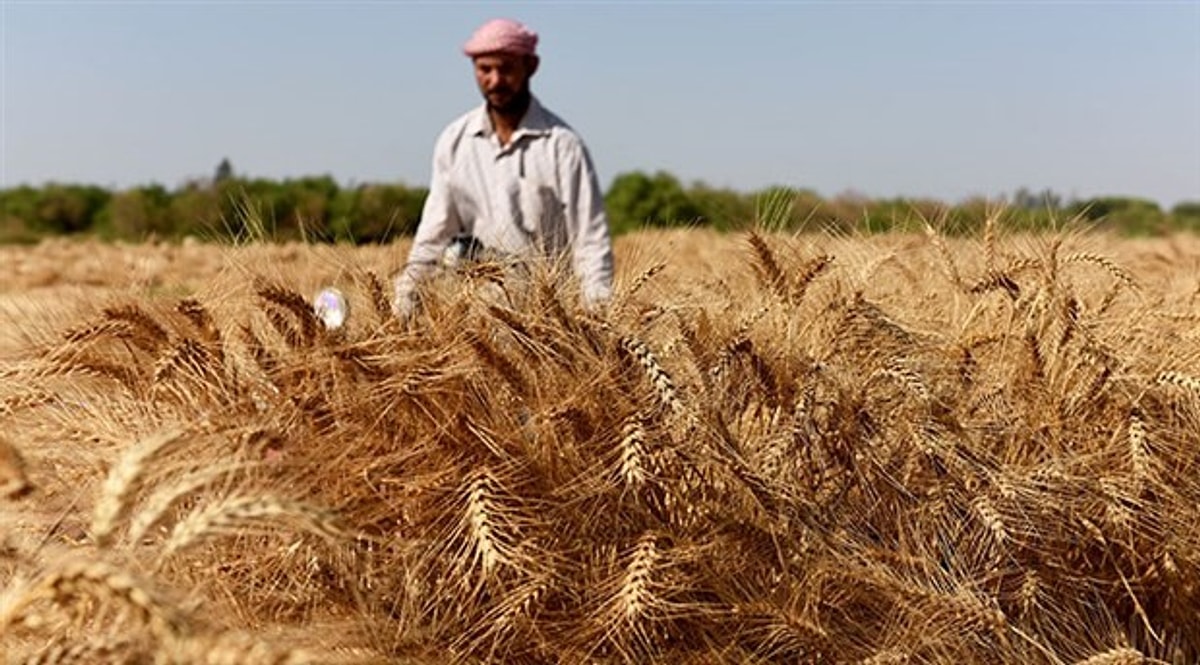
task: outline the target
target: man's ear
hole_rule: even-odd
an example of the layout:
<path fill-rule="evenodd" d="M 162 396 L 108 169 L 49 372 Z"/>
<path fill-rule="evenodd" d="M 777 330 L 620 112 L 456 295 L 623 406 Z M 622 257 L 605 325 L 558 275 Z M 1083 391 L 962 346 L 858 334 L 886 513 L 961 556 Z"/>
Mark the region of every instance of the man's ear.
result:
<path fill-rule="evenodd" d="M 529 55 L 527 58 L 527 77 L 532 77 L 538 69 L 540 62 L 540 58 L 536 55 Z"/>

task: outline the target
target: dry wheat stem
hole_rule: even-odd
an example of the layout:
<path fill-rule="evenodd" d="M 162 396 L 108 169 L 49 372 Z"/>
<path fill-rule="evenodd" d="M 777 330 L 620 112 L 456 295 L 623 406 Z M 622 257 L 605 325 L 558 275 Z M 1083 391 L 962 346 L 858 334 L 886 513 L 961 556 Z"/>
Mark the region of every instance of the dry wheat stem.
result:
<path fill-rule="evenodd" d="M 110 636 L 91 639 L 83 642 L 57 641 L 36 654 L 22 660 L 12 661 L 21 665 L 71 665 L 76 664 L 85 665 L 99 663 L 119 663 L 130 662 L 120 657 L 127 656 L 132 645 L 128 640 Z"/>
<path fill-rule="evenodd" d="M 620 344 L 622 349 L 630 356 L 638 362 L 652 386 L 661 404 L 677 414 L 682 413 L 683 407 L 678 397 L 675 385 L 671 376 L 659 362 L 656 356 L 645 343 L 631 335 L 621 337 Z"/>
<path fill-rule="evenodd" d="M 168 639 L 185 634 L 188 628 L 185 618 L 147 583 L 127 571 L 100 560 L 68 558 L 53 566 L 26 585 L 19 586 L 6 594 L 5 602 L 0 603 L 0 629 L 21 624 L 29 617 L 28 611 L 35 602 L 45 600 L 59 606 L 68 606 L 88 597 L 99 603 L 114 602 L 121 607 L 133 610 L 159 639 Z"/>
<path fill-rule="evenodd" d="M 270 530 L 277 530 L 287 526 L 322 538 L 331 542 L 337 542 L 345 537 L 343 531 L 339 528 L 333 515 L 326 511 L 304 503 L 286 500 L 271 496 L 239 496 L 235 495 L 194 511 L 175 525 L 163 551 L 164 556 L 170 556 L 201 543 L 215 536 L 245 533 L 262 529 L 268 525 L 275 525 Z"/>
<path fill-rule="evenodd" d="M 251 465 L 245 462 L 234 462 L 221 464 L 196 470 L 176 480 L 162 482 L 146 499 L 139 510 L 131 517 L 127 538 L 128 544 L 136 546 L 146 535 L 162 518 L 168 509 L 183 497 L 190 495 L 198 490 L 232 474 L 249 469 Z"/>
<path fill-rule="evenodd" d="M 17 499 L 27 494 L 33 489 L 27 475 L 25 460 L 16 446 L 0 436 L 0 499 Z"/>
<path fill-rule="evenodd" d="M 1140 665 L 1145 662 L 1145 658 L 1143 654 L 1137 650 L 1126 647 L 1118 647 L 1094 655 L 1088 658 L 1076 662 L 1075 665 Z"/>
<path fill-rule="evenodd" d="M 639 537 L 629 561 L 616 601 L 619 619 L 627 625 L 633 625 L 654 608 L 656 602 L 652 588 L 652 578 L 661 555 L 657 545 L 657 536 L 652 533 L 646 533 Z"/>
<path fill-rule="evenodd" d="M 157 455 L 167 452 L 183 440 L 187 430 L 172 428 L 144 438 L 125 451 L 110 471 L 104 482 L 94 511 L 92 525 L 92 537 L 102 545 L 107 543 L 113 531 L 128 510 L 131 497 L 139 487 L 141 479 Z"/>
<path fill-rule="evenodd" d="M 647 465 L 645 431 L 640 418 L 635 415 L 627 419 L 622 429 L 622 438 L 619 446 L 620 454 L 620 477 L 626 486 L 632 490 L 641 487 L 646 480 L 647 475 L 646 466 Z"/>

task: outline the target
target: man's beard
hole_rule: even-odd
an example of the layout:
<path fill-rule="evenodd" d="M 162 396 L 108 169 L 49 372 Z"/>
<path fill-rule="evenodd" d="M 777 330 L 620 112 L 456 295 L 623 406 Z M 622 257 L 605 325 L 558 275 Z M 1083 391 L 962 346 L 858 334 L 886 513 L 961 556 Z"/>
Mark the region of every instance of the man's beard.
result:
<path fill-rule="evenodd" d="M 513 116 L 522 115 L 527 109 L 531 99 L 531 94 L 528 86 L 526 85 L 512 95 L 506 102 L 499 104 L 495 104 L 489 99 L 487 99 L 488 110 L 504 116 Z"/>

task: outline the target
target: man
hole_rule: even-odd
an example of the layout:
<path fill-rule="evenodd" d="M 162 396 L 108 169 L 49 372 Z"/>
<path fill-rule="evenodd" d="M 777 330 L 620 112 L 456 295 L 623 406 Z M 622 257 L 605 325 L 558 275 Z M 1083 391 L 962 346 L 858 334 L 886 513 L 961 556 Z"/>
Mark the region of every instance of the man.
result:
<path fill-rule="evenodd" d="M 605 302 L 611 295 L 612 267 L 611 239 L 598 181 L 584 142 L 566 123 L 542 106 L 530 90 L 530 80 L 540 64 L 536 50 L 538 36 L 520 23 L 498 18 L 481 26 L 462 49 L 473 61 L 476 81 L 485 101 L 450 124 L 436 140 L 430 189 L 406 266 L 395 279 L 395 314 L 407 319 L 415 303 L 414 292 L 421 279 L 433 272 L 447 251 L 470 254 L 479 248 L 492 254 L 520 261 L 569 254 L 574 271 L 581 283 L 583 305 L 591 307 Z"/>

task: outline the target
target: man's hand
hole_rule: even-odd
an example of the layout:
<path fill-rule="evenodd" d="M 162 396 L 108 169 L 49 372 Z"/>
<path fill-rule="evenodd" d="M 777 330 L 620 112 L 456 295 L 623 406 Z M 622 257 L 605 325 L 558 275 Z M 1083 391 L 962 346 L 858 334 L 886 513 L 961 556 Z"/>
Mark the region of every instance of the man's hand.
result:
<path fill-rule="evenodd" d="M 397 276 L 394 282 L 394 290 L 392 302 L 392 314 L 402 323 L 406 323 L 411 317 L 415 309 L 416 305 L 413 286 L 410 279 L 403 274 Z"/>

